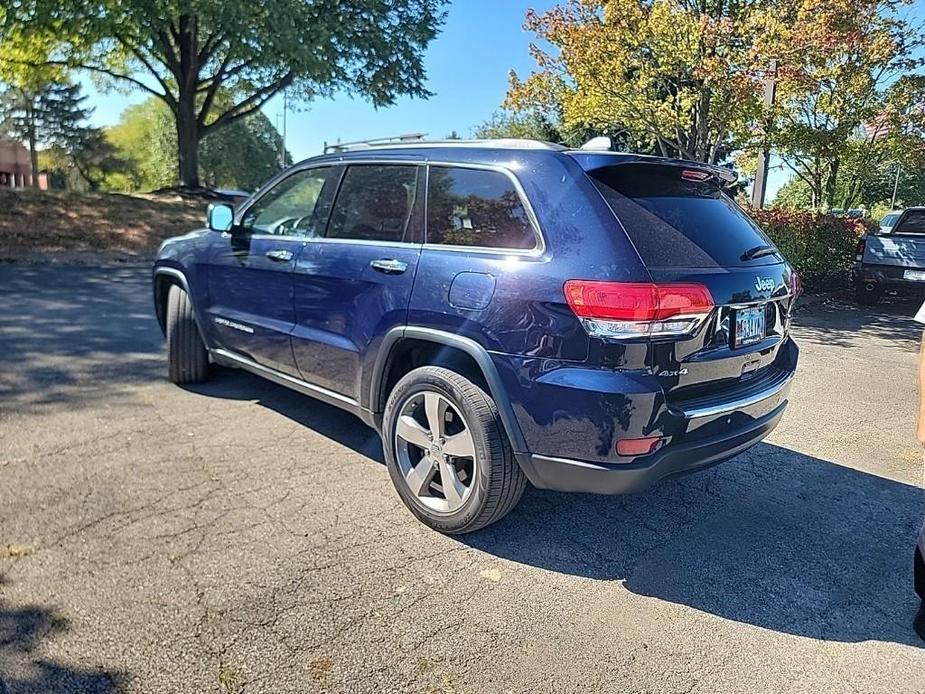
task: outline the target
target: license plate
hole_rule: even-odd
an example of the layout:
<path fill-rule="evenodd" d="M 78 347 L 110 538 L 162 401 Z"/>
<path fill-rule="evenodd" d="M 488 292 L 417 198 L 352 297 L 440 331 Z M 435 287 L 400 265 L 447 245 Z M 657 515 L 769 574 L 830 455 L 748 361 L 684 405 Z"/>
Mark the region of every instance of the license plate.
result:
<path fill-rule="evenodd" d="M 917 281 L 925 281 L 925 270 L 905 270 L 903 274 L 904 279 L 908 280 Z"/>
<path fill-rule="evenodd" d="M 734 346 L 739 347 L 757 343 L 764 339 L 765 335 L 765 309 L 763 308 L 756 308 L 740 309 L 736 311 L 735 320 Z"/>

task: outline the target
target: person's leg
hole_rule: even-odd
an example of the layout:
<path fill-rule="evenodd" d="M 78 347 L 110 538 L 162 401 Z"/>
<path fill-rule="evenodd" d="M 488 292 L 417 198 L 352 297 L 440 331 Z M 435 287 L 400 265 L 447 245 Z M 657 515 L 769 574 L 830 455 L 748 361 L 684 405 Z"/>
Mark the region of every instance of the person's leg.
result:
<path fill-rule="evenodd" d="M 921 601 L 919 608 L 913 623 L 914 628 L 917 634 L 925 641 L 925 525 L 923 525 L 919 535 L 914 555 L 914 588 Z"/>

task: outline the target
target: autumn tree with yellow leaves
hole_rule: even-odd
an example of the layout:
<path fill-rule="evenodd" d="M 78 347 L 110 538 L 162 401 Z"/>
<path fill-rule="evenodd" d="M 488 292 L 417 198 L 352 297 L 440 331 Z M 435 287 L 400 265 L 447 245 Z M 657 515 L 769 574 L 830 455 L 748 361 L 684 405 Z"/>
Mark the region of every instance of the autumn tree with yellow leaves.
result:
<path fill-rule="evenodd" d="M 818 201 L 831 199 L 841 163 L 855 144 L 860 126 L 878 118 L 892 137 L 910 133 L 922 95 L 915 72 L 923 65 L 915 56 L 922 34 L 901 14 L 909 0 L 566 0 L 544 13 L 528 12 L 524 26 L 540 39 L 531 49 L 538 70 L 524 78 L 512 73 L 506 106 L 513 111 L 538 108 L 559 114 L 564 128 L 583 126 L 605 131 L 619 125 L 641 150 L 712 163 L 726 161 L 732 152 L 748 155 L 768 145 L 779 150 L 795 173 L 812 184 Z M 777 64 L 778 103 L 766 109 L 762 97 L 772 60 Z"/>
<path fill-rule="evenodd" d="M 539 104 L 558 109 L 566 127 L 582 124 L 603 129 L 619 123 L 641 143 L 655 147 L 661 154 L 714 163 L 726 157 L 730 149 L 750 137 L 749 126 L 761 116 L 760 95 L 762 74 L 753 68 L 757 5 L 745 2 L 684 2 L 677 0 L 609 0 L 570 0 L 544 13 L 529 12 L 524 25 L 555 50 L 530 47 L 539 69 L 524 80 L 513 74 L 506 106 L 515 109 Z"/>

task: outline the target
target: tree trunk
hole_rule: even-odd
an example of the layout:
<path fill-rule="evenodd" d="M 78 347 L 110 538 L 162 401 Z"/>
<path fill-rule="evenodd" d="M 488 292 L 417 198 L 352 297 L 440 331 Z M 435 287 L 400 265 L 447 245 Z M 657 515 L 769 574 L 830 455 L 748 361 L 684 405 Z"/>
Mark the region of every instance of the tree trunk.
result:
<path fill-rule="evenodd" d="M 200 187 L 199 172 L 199 148 L 200 131 L 196 103 L 196 89 L 199 66 L 197 58 L 196 19 L 194 15 L 185 14 L 179 17 L 178 28 L 179 74 L 175 74 L 177 81 L 177 97 L 176 120 L 178 140 L 179 179 L 181 187 L 193 189 Z"/>
<path fill-rule="evenodd" d="M 819 167 L 818 161 L 817 161 L 812 172 L 812 183 L 811 187 L 812 195 L 812 207 L 815 209 L 821 206 L 822 202 L 822 193 L 823 191 L 822 178 Z"/>
<path fill-rule="evenodd" d="M 833 205 L 836 191 L 837 178 L 840 166 L 840 161 L 838 158 L 834 158 L 830 161 L 828 175 L 826 180 L 825 189 L 826 204 L 830 209 Z"/>
<path fill-rule="evenodd" d="M 31 179 L 30 184 L 37 189 L 39 186 L 38 174 L 39 172 L 37 144 L 36 119 L 34 108 L 30 107 L 28 111 L 28 118 L 29 122 L 28 131 L 28 140 L 30 156 L 31 172 Z"/>
<path fill-rule="evenodd" d="M 197 122 L 197 116 L 193 97 L 181 93 L 176 114 L 179 172 L 180 187 L 194 189 L 200 187 L 199 174 L 199 130 Z"/>

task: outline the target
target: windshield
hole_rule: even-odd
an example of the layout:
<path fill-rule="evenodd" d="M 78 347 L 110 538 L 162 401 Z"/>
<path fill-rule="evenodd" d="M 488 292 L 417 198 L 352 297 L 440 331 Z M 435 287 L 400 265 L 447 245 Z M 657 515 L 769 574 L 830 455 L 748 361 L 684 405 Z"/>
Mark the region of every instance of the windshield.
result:
<path fill-rule="evenodd" d="M 687 170 L 677 167 L 652 164 L 613 166 L 589 171 L 590 176 L 622 224 L 645 264 L 650 267 L 725 267 L 774 263 L 782 261 L 773 244 L 742 210 L 713 181 L 687 180 L 683 177 Z"/>
<path fill-rule="evenodd" d="M 889 228 L 894 226 L 900 215 L 899 213 L 892 213 L 884 216 L 879 223 L 881 227 L 885 227 Z"/>

